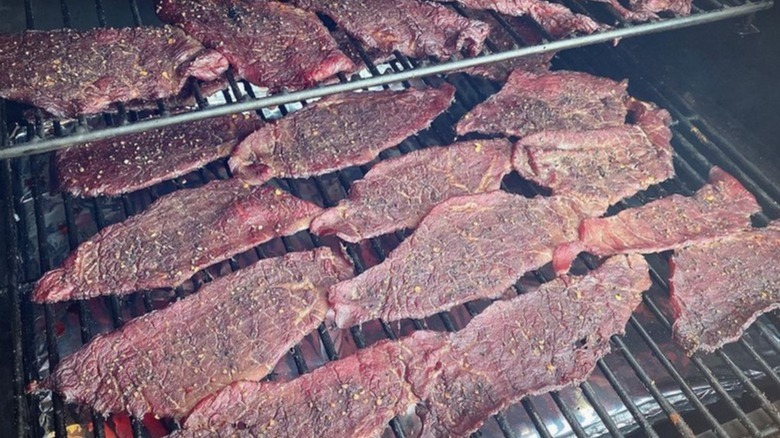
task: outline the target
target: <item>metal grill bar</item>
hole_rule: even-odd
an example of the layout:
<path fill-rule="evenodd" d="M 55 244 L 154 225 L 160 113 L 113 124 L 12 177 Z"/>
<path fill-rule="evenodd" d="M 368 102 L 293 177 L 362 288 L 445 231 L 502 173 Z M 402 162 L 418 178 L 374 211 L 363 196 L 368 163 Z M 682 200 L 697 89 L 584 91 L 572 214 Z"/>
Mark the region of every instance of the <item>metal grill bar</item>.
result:
<path fill-rule="evenodd" d="M 36 141 L 16 145 L 0 150 L 0 159 L 46 152 L 73 145 L 126 134 L 139 132 L 187 122 L 296 102 L 341 92 L 349 91 L 445 73 L 529 55 L 561 50 L 627 38 L 638 35 L 653 33 L 717 21 L 740 16 L 767 9 L 773 5 L 771 1 L 764 2 L 749 2 L 740 5 L 688 16 L 663 20 L 657 22 L 626 26 L 590 35 L 582 36 L 494 53 L 473 58 L 450 61 L 353 81 L 285 94 L 280 94 L 248 101 L 216 106 L 203 110 L 145 120 L 124 126 L 84 133 L 76 133 L 60 138 L 41 139 Z M 135 0 L 130 0 L 134 19 L 140 23 L 140 18 Z M 30 12 L 28 22 L 32 20 L 32 12 Z"/>

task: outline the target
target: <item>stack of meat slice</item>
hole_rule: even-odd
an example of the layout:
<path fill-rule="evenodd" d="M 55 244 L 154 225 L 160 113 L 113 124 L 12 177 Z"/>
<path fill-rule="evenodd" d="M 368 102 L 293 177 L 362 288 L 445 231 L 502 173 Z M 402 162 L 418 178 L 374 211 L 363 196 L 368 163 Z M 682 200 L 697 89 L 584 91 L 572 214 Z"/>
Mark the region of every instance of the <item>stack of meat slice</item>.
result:
<path fill-rule="evenodd" d="M 745 329 L 761 314 L 780 307 L 780 224 L 774 222 L 765 228 L 745 230 L 713 240 L 699 243 L 675 252 L 670 263 L 672 270 L 670 281 L 672 305 L 675 311 L 676 320 L 673 327 L 675 339 L 691 353 L 698 350 L 713 351 L 726 343 L 737 340 Z"/>
<path fill-rule="evenodd" d="M 214 432 L 252 436 L 303 436 L 315 429 L 320 436 L 378 436 L 392 417 L 406 413 L 418 403 L 429 411 L 423 422 L 423 436 L 467 436 L 491 415 L 511 403 L 530 395 L 543 393 L 582 381 L 591 373 L 597 361 L 609 351 L 609 337 L 622 333 L 629 317 L 650 284 L 647 265 L 640 256 L 620 256 L 609 260 L 587 276 L 555 280 L 530 293 L 490 306 L 460 331 L 451 334 L 420 331 L 399 341 L 380 342 L 347 358 L 330 363 L 293 381 L 280 383 L 237 382 L 198 404 L 175 437 L 207 436 Z"/>
<path fill-rule="evenodd" d="M 188 279 L 199 270 L 279 236 L 290 235 L 308 228 L 311 219 L 322 211 L 319 207 L 271 187 L 247 187 L 237 180 L 214 181 L 195 189 L 177 191 L 160 198 L 145 211 L 122 222 L 110 225 L 82 244 L 57 268 L 46 273 L 36 286 L 32 298 L 35 302 L 53 302 L 74 299 L 85 299 L 108 294 L 122 295 L 145 289 L 176 287 Z"/>
<path fill-rule="evenodd" d="M 454 97 L 455 89 L 448 83 L 437 89 L 431 88 L 423 90 L 411 89 L 400 91 L 386 90 L 375 92 L 346 93 L 327 97 L 291 115 L 269 124 L 249 136 L 236 147 L 229 161 L 230 168 L 237 177 L 251 184 L 261 184 L 275 177 L 301 178 L 322 174 L 351 166 L 364 164 L 374 159 L 384 150 L 396 145 L 409 136 L 428 127 L 435 118 L 449 107 Z"/>
<path fill-rule="evenodd" d="M 149 187 L 159 182 L 175 178 L 197 169 L 208 163 L 227 156 L 238 142 L 263 124 L 258 118 L 238 114 L 177 125 L 137 134 L 127 135 L 57 151 L 54 162 L 60 190 L 74 194 L 91 196 L 106 195 L 114 196 Z"/>
<path fill-rule="evenodd" d="M 61 362 L 45 384 L 62 393 L 66 400 L 88 404 L 101 413 L 128 412 L 141 418 L 148 412 L 160 417 L 182 417 L 202 398 L 236 380 L 259 380 L 269 373 L 283 355 L 322 322 L 327 308 L 326 291 L 328 286 L 351 277 L 353 267 L 341 257 L 325 247 L 309 252 L 291 253 L 283 257 L 262 260 L 249 267 L 208 283 L 196 294 L 132 321 L 116 331 L 96 337 L 86 346 Z"/>
<path fill-rule="evenodd" d="M 473 56 L 482 50 L 483 44 L 490 31 L 490 26 L 483 22 L 466 18 L 443 6 L 421 0 L 395 0 L 391 2 L 384 0 L 292 0 L 293 4 L 304 9 L 321 13 L 331 18 L 348 33 L 358 40 L 370 53 L 375 60 L 385 59 L 396 51 L 404 55 L 417 58 L 432 56 L 440 58 L 448 58 L 463 49 Z"/>
<path fill-rule="evenodd" d="M 37 106 L 58 117 L 74 117 L 85 114 L 93 114 L 108 110 L 113 103 L 118 102 L 131 104 L 180 97 L 184 86 L 191 77 L 207 81 L 215 80 L 228 68 L 228 62 L 219 53 L 206 49 L 197 41 L 176 28 L 167 26 L 80 31 L 65 29 L 46 31 L 29 31 L 19 34 L 0 34 L 0 97 Z"/>
<path fill-rule="evenodd" d="M 223 54 L 240 76 L 259 86 L 268 88 L 272 91 L 310 87 L 341 72 L 352 72 L 357 68 L 350 58 L 340 51 L 336 42 L 315 14 L 276 1 L 228 0 L 159 0 L 157 13 L 163 21 L 180 26 L 192 37 Z"/>

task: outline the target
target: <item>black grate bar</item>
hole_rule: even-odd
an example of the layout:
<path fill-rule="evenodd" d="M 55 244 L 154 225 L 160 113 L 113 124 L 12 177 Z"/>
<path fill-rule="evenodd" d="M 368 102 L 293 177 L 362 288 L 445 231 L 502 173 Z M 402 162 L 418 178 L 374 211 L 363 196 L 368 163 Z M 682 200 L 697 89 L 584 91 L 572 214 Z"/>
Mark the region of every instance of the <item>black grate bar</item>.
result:
<path fill-rule="evenodd" d="M 128 0 L 129 2 L 129 6 L 135 26 L 142 26 L 143 24 L 137 2 L 137 0 Z"/>
<path fill-rule="evenodd" d="M 544 421 L 540 416 L 530 399 L 526 397 L 527 398 L 522 399 L 521 404 L 539 434 L 543 438 L 553 438 L 547 427 Z"/>
<path fill-rule="evenodd" d="M 587 381 L 580 384 L 580 390 L 592 406 L 598 415 L 602 420 L 609 433 L 614 437 L 622 437 L 624 436 L 612 419 L 609 414 L 601 404 L 592 388 L 590 384 Z"/>
<path fill-rule="evenodd" d="M 582 437 L 583 438 L 588 436 L 584 430 L 574 414 L 564 402 L 561 398 L 558 391 L 554 391 L 549 393 L 549 395 L 559 409 L 563 416 L 567 421 L 570 425 L 574 434 L 578 437 Z"/>
<path fill-rule="evenodd" d="M 98 22 L 101 27 L 105 27 L 107 23 L 105 13 L 105 9 L 103 5 L 103 0 L 95 0 L 96 13 L 97 15 Z"/>
<path fill-rule="evenodd" d="M 151 119 L 120 127 L 70 135 L 66 137 L 48 139 L 33 143 L 24 143 L 0 150 L 0 159 L 36 154 L 86 142 L 127 134 L 140 132 L 187 122 L 296 102 L 332 94 L 349 91 L 445 73 L 534 54 L 544 53 L 621 39 L 643 34 L 653 33 L 717 21 L 748 14 L 770 8 L 772 2 L 750 3 L 701 14 L 618 28 L 590 35 L 582 36 L 531 46 L 518 48 L 482 56 L 425 66 L 420 68 L 378 75 L 363 79 L 284 94 L 279 94 L 249 101 L 211 107 L 202 111 L 189 112 L 168 117 Z M 132 9 L 136 1 L 130 0 Z M 138 13 L 136 4 L 134 14 Z"/>
<path fill-rule="evenodd" d="M 681 416 L 659 390 L 652 379 L 646 372 L 628 348 L 624 341 L 618 336 L 613 336 L 611 339 L 633 370 L 639 379 L 666 414 L 672 424 L 677 427 L 682 436 L 689 438 L 695 437 L 695 435 L 688 425 Z M 728 438 L 724 431 L 723 435 L 717 434 L 723 438 Z M 704 412 L 709 413 L 706 409 Z"/>
<path fill-rule="evenodd" d="M 596 363 L 602 373 L 613 388 L 624 405 L 638 423 L 648 438 L 658 438 L 658 435 L 650 424 L 645 416 L 631 398 L 621 382 L 617 378 L 613 371 L 607 366 L 603 358 Z"/>

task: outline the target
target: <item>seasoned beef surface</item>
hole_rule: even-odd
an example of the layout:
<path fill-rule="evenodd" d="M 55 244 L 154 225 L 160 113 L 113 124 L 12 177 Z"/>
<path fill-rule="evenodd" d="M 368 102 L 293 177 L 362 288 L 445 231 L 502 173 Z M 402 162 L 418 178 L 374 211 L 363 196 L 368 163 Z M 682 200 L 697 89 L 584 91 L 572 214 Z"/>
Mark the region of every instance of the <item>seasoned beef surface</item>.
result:
<path fill-rule="evenodd" d="M 409 136 L 429 126 L 434 119 L 448 108 L 454 96 L 455 89 L 448 83 L 437 89 L 369 92 L 348 93 L 330 96 L 318 101 L 295 113 L 267 125 L 249 136 L 236 147 L 229 161 L 230 168 L 234 175 L 251 184 L 261 184 L 274 177 L 300 178 L 322 174 L 350 166 L 364 164 L 376 158 L 380 152 L 396 145 Z"/>
<path fill-rule="evenodd" d="M 417 151 L 392 159 L 379 162 L 362 179 L 357 181 L 350 189 L 349 197 L 311 221 L 311 231 L 317 234 L 335 234 L 345 241 L 355 242 L 405 228 L 414 228 L 432 207 L 452 197 L 489 191 L 498 190 L 503 176 L 511 171 L 510 159 L 511 145 L 505 140 L 478 140 L 458 143 L 444 147 L 434 147 Z"/>
<path fill-rule="evenodd" d="M 158 14 L 163 21 L 181 26 L 189 35 L 223 54 L 241 77 L 257 85 L 275 91 L 283 89 L 295 90 L 310 87 L 341 72 L 352 72 L 357 68 L 348 57 L 340 51 L 337 44 L 316 15 L 275 1 L 233 0 L 158 0 Z"/>
<path fill-rule="evenodd" d="M 629 0 L 629 8 L 636 13 L 657 16 L 656 13 L 672 13 L 678 16 L 683 16 L 690 15 L 692 7 L 692 0 Z"/>
<path fill-rule="evenodd" d="M 199 292 L 160 310 L 135 319 L 116 331 L 96 337 L 87 345 L 61 362 L 47 383 L 65 396 L 66 400 L 92 406 L 97 412 L 105 413 L 126 411 L 140 418 L 148 412 L 158 416 L 179 418 L 189 412 L 200 399 L 237 380 L 259 380 L 270 372 L 285 353 L 321 323 L 327 309 L 326 291 L 328 286 L 352 276 L 352 266 L 345 260 L 325 247 L 313 251 L 289 254 L 283 257 L 267 259 L 206 284 Z"/>
<path fill-rule="evenodd" d="M 509 300 L 494 303 L 474 319 L 462 330 L 451 335 L 452 347 L 437 359 L 442 365 L 441 374 L 426 391 L 425 404 L 430 412 L 428 436 L 469 436 L 491 415 L 526 396 L 542 394 L 584 381 L 591 373 L 599 359 L 610 351 L 610 336 L 623 333 L 631 313 L 641 301 L 641 294 L 651 286 L 647 263 L 641 256 L 616 257 L 606 261 L 601 267 L 585 276 L 554 280 L 533 291 Z"/>
<path fill-rule="evenodd" d="M 455 0 L 466 8 L 493 10 L 504 14 L 516 16 L 528 16 L 538 23 L 547 33 L 554 37 L 563 37 L 575 32 L 589 34 L 607 27 L 596 22 L 587 16 L 574 13 L 565 6 L 545 0 Z M 448 0 L 435 0 L 439 1 L 450 1 Z"/>
<path fill-rule="evenodd" d="M 202 45 L 176 28 L 167 26 L 116 29 L 104 28 L 85 31 L 66 29 L 46 31 L 29 31 L 19 34 L 0 34 L 0 97 L 37 106 L 58 117 L 74 117 L 78 115 L 99 113 L 108 109 L 115 102 L 131 103 L 176 97 L 190 77 L 209 81 L 217 78 L 228 66 L 227 61 L 218 53 L 204 49 Z"/>
<path fill-rule="evenodd" d="M 175 178 L 197 169 L 210 162 L 229 155 L 233 148 L 241 139 L 262 126 L 262 122 L 253 116 L 232 115 L 205 120 L 186 123 L 141 133 L 122 136 L 57 151 L 55 157 L 55 167 L 60 190 L 69 192 L 77 196 L 119 195 L 151 186 L 159 182 Z"/>
<path fill-rule="evenodd" d="M 591 216 L 600 216 L 614 203 L 654 184 L 666 180 L 674 175 L 671 144 L 667 141 L 661 144 L 654 144 L 642 128 L 627 125 L 588 131 L 545 131 L 527 136 L 516 144 L 513 156 L 513 167 L 524 177 L 553 190 L 553 194 L 565 194 L 579 199 L 585 211 Z M 659 129 L 668 129 L 664 124 Z"/>
<path fill-rule="evenodd" d="M 397 51 L 404 55 L 416 58 L 432 57 L 447 58 L 464 49 L 472 55 L 479 53 L 490 30 L 490 26 L 483 22 L 464 17 L 441 5 L 419 0 L 394 0 L 391 5 L 385 0 L 293 0 L 292 3 L 299 7 L 327 15 L 352 36 L 360 41 L 375 59 L 383 59 Z"/>
<path fill-rule="evenodd" d="M 492 414 L 526 396 L 544 393 L 583 381 L 589 376 L 599 359 L 609 351 L 609 337 L 623 332 L 629 317 L 650 284 L 647 265 L 640 256 L 617 256 L 586 276 L 555 280 L 534 291 L 507 301 L 494 303 L 459 332 L 445 333 L 419 331 L 402 340 L 380 342 L 352 356 L 333 362 L 289 382 L 279 383 L 236 383 L 202 402 L 188 419 L 178 437 L 216 436 L 216 432 L 238 436 L 306 436 L 314 430 L 322 437 L 379 436 L 392 416 L 404 413 L 414 404 L 423 405 L 427 412 L 423 420 L 422 436 L 467 436 Z"/>
<path fill-rule="evenodd" d="M 80 245 L 63 263 L 60 267 L 46 273 L 36 286 L 33 296 L 35 302 L 53 302 L 74 299 L 85 299 L 101 295 L 121 295 L 144 289 L 176 287 L 199 270 L 278 236 L 289 235 L 308 228 L 311 219 L 321 212 L 321 208 L 279 190 L 268 187 L 246 187 L 235 179 L 211 182 L 199 188 L 177 191 L 160 198 L 142 213 L 107 227 Z"/>
<path fill-rule="evenodd" d="M 460 136 L 470 132 L 513 135 L 521 137 L 545 130 L 584 130 L 623 125 L 627 114 L 626 101 L 626 81 L 619 82 L 578 72 L 560 71 L 538 74 L 516 69 L 509 77 L 503 88 L 497 93 L 465 115 L 457 125 L 457 132 Z"/>
<path fill-rule="evenodd" d="M 184 430 L 173 436 L 180 438 L 215 436 L 217 430 L 224 436 L 253 437 L 261 436 L 294 438 L 315 435 L 319 437 L 375 437 L 380 435 L 392 418 L 405 412 L 419 401 L 414 391 L 435 375 L 435 370 L 427 370 L 424 364 L 426 351 L 435 351 L 447 342 L 446 336 L 429 332 L 417 332 L 410 337 L 396 342 L 388 341 L 380 342 L 349 357 L 335 361 L 291 381 L 278 383 L 264 382 L 238 382 L 199 403 L 184 425 Z"/>
<path fill-rule="evenodd" d="M 711 352 L 725 344 L 737 340 L 745 329 L 761 314 L 780 307 L 780 224 L 774 222 L 767 228 L 738 232 L 713 241 L 694 245 L 675 252 L 672 258 L 671 297 L 676 319 L 673 328 L 675 339 L 690 353 L 700 350 Z"/>
<path fill-rule="evenodd" d="M 405 318 L 422 318 L 474 299 L 498 297 L 526 272 L 541 267 L 551 260 L 554 248 L 575 236 L 581 214 L 575 201 L 562 196 L 530 199 L 500 191 L 453 198 L 434 207 L 422 220 L 413 234 L 399 245 L 382 263 L 365 271 L 357 277 L 334 286 L 329 295 L 336 325 L 343 328 L 378 318 L 393 321 Z"/>
<path fill-rule="evenodd" d="M 674 195 L 651 202 L 640 207 L 624 210 L 614 216 L 603 218 L 585 218 L 579 226 L 579 240 L 562 245 L 555 250 L 554 268 L 558 272 L 565 272 L 579 252 L 586 251 L 599 256 L 630 253 L 651 253 L 680 248 L 697 243 L 719 238 L 751 225 L 750 215 L 761 210 L 756 200 L 736 179 L 719 168 L 714 167 L 709 174 L 709 183 L 690 197 Z"/>

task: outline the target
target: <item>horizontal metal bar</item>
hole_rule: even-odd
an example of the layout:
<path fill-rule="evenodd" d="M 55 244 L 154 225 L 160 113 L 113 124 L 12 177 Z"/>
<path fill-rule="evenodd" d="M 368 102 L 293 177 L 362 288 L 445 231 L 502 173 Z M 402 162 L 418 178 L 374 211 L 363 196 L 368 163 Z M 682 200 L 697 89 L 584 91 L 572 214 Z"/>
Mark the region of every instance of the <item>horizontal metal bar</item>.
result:
<path fill-rule="evenodd" d="M 750 3 L 717 11 L 698 14 L 611 30 L 589 35 L 582 36 L 465 59 L 417 68 L 383 75 L 284 94 L 280 94 L 253 100 L 211 107 L 196 111 L 148 120 L 122 126 L 82 133 L 78 133 L 64 137 L 30 142 L 0 150 L 0 159 L 5 159 L 47 152 L 74 145 L 127 134 L 137 133 L 182 123 L 206 119 L 235 113 L 255 110 L 364 88 L 384 85 L 422 77 L 446 73 L 530 55 L 562 50 L 652 33 L 660 32 L 732 18 L 771 8 L 774 2 Z"/>

